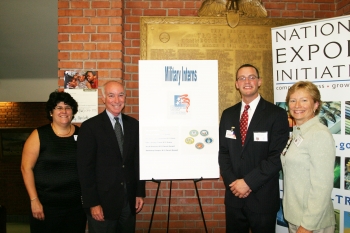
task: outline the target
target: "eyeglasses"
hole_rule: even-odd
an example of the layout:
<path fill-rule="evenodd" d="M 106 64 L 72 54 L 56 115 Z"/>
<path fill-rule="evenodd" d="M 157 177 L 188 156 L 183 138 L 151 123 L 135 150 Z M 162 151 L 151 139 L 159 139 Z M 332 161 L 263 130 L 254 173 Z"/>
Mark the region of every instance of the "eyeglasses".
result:
<path fill-rule="evenodd" d="M 59 111 L 64 111 L 62 110 L 67 111 L 73 110 L 72 109 L 72 107 L 70 106 L 61 107 L 63 106 L 57 106 L 53 109 L 55 109 Z"/>
<path fill-rule="evenodd" d="M 238 77 L 237 80 L 238 81 L 246 81 L 247 79 L 252 81 L 256 79 L 257 79 L 259 78 L 254 75 L 249 75 L 248 77 L 242 76 Z"/>

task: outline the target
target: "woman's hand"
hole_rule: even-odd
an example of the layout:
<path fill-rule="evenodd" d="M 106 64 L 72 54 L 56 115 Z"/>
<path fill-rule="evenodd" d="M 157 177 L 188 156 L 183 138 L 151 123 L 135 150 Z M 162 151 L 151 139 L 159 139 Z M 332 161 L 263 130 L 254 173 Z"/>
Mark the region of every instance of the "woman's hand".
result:
<path fill-rule="evenodd" d="M 32 201 L 31 202 L 31 208 L 34 219 L 35 218 L 39 220 L 44 220 L 45 218 L 45 217 L 42 204 L 41 203 L 39 200 L 40 199 L 36 199 Z"/>

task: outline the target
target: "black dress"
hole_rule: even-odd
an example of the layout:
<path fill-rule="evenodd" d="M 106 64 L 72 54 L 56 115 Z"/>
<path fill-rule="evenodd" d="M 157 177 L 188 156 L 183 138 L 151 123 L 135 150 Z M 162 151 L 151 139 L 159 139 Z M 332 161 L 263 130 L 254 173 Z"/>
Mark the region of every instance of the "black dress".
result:
<path fill-rule="evenodd" d="M 40 151 L 37 161 L 33 170 L 34 174 L 35 184 L 39 200 L 43 206 L 45 218 L 43 222 L 32 217 L 31 222 L 31 233 L 48 232 L 57 232 L 64 233 L 68 232 L 81 233 L 85 232 L 86 222 L 86 216 L 83 210 L 81 200 L 81 190 L 78 177 L 76 157 L 77 155 L 77 148 L 76 143 L 79 127 L 75 126 L 75 131 L 73 135 L 69 137 L 60 137 L 55 134 L 50 124 L 37 128 L 40 142 Z"/>

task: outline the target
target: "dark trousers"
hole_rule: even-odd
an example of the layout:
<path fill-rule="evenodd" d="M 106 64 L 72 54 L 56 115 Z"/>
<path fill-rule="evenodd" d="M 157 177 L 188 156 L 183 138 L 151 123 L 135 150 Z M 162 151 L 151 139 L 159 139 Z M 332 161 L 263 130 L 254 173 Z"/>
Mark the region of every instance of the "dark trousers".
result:
<path fill-rule="evenodd" d="M 41 220 L 35 219 L 31 214 L 30 225 L 30 229 L 31 233 L 85 233 L 86 225 L 86 215 L 82 207 L 82 206 L 75 207 L 67 209 L 57 208 L 47 208 L 46 209 L 44 205 L 44 211 L 45 219 Z"/>
<path fill-rule="evenodd" d="M 89 215 L 87 216 L 88 220 L 88 227 L 89 233 L 134 233 L 135 231 L 136 218 L 134 214 L 131 213 L 130 207 L 128 203 L 126 203 L 118 220 L 112 220 L 98 221 L 94 219 Z"/>
<path fill-rule="evenodd" d="M 245 206 L 242 208 L 237 208 L 226 205 L 226 233 L 249 233 L 249 228 L 252 233 L 275 233 L 275 229 L 277 212 L 275 213 L 255 213 L 250 210 Z"/>

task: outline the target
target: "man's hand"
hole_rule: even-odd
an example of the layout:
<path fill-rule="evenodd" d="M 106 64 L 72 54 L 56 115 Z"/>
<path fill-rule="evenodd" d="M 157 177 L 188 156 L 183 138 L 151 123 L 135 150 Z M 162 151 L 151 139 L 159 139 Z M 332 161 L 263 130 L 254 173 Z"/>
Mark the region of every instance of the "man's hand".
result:
<path fill-rule="evenodd" d="M 104 221 L 104 216 L 103 211 L 101 205 L 99 205 L 97 206 L 91 207 L 90 209 L 92 218 L 98 221 Z"/>
<path fill-rule="evenodd" d="M 298 231 L 297 229 L 296 233 L 311 233 L 313 232 L 306 229 L 301 226 L 299 226 Z"/>
<path fill-rule="evenodd" d="M 136 206 L 135 204 L 136 213 L 140 212 L 141 211 L 143 207 L 144 201 L 142 197 L 136 197 Z"/>
<path fill-rule="evenodd" d="M 246 198 L 251 192 L 252 191 L 249 186 L 245 183 L 244 179 L 237 179 L 229 185 L 230 187 L 231 192 L 236 196 L 240 198 Z"/>

